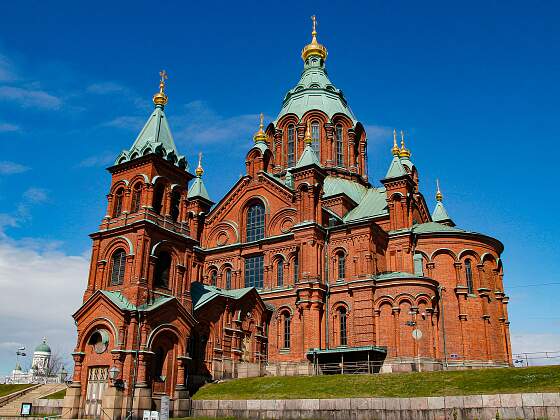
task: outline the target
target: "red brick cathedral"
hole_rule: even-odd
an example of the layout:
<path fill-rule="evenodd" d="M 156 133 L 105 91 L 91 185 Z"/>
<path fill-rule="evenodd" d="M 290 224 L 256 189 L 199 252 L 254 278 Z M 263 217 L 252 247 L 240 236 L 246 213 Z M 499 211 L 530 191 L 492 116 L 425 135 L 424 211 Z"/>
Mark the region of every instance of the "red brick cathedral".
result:
<path fill-rule="evenodd" d="M 170 397 L 173 416 L 184 416 L 189 391 L 205 380 L 242 376 L 394 371 L 482 366 L 506 366 L 511 364 L 508 317 L 500 256 L 504 246 L 492 237 L 458 228 L 446 211 L 438 185 L 435 209 L 431 213 L 419 188 L 419 172 L 401 134 L 398 143 L 395 131 L 385 177 L 373 185 L 367 176 L 367 135 L 363 124 L 354 116 L 342 91 L 331 82 L 325 68 L 327 49 L 318 42 L 314 27 L 311 42 L 302 51 L 303 71 L 297 84 L 287 92 L 277 118 L 265 127 L 263 121 L 245 158 L 246 172 L 218 202 L 214 202 L 205 187 L 200 157 L 194 175 L 175 145 L 164 110 L 167 103 L 164 71 L 154 100 L 155 108 L 131 148 L 122 152 L 109 170 L 112 179 L 107 198 L 107 211 L 97 232 L 92 234 L 93 246 L 89 277 L 81 308 L 74 314 L 78 334 L 73 382 L 65 401 L 65 418 L 104 414 L 114 419 L 156 408 L 165 394 Z"/>

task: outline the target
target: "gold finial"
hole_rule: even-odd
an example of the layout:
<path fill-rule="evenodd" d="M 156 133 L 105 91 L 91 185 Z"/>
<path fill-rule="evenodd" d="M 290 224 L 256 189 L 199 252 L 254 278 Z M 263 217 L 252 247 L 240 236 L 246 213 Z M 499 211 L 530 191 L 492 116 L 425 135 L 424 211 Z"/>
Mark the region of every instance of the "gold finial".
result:
<path fill-rule="evenodd" d="M 260 115 L 260 123 L 258 132 L 256 133 L 255 134 L 253 138 L 255 143 L 260 142 L 266 142 L 267 138 L 265 133 L 264 130 L 264 116 L 262 112 Z"/>
<path fill-rule="evenodd" d="M 316 55 L 320 56 L 324 61 L 327 56 L 327 49 L 322 45 L 318 43 L 317 38 L 317 34 L 316 27 L 317 23 L 315 15 L 311 16 L 312 24 L 312 38 L 311 43 L 307 45 L 303 48 L 301 56 L 304 61 L 305 62 L 310 55 Z"/>
<path fill-rule="evenodd" d="M 442 202 L 443 198 L 443 194 L 441 193 L 439 183 L 439 179 L 436 179 L 437 191 L 435 197 L 438 202 Z"/>
<path fill-rule="evenodd" d="M 203 175 L 204 171 L 201 164 L 202 158 L 202 154 L 200 151 L 198 157 L 199 157 L 198 161 L 198 165 L 195 171 L 196 176 L 200 178 Z"/>
<path fill-rule="evenodd" d="M 304 138 L 304 143 L 307 145 L 311 145 L 313 142 L 313 140 L 310 128 L 310 123 L 308 120 L 306 131 Z"/>
<path fill-rule="evenodd" d="M 399 157 L 403 158 L 409 158 L 411 155 L 410 151 L 405 147 L 404 133 L 405 132 L 401 130 L 401 147 L 399 153 Z"/>
<path fill-rule="evenodd" d="M 157 93 L 153 96 L 153 101 L 155 105 L 159 105 L 163 106 L 167 104 L 168 100 L 167 96 L 164 92 L 165 84 L 165 80 L 168 78 L 167 73 L 165 70 L 163 70 L 159 72 L 160 78 L 159 88 L 159 92 Z"/>
<path fill-rule="evenodd" d="M 391 150 L 394 157 L 395 155 L 395 157 L 399 156 L 400 150 L 397 143 L 397 132 L 395 128 L 393 131 L 393 146 Z"/>

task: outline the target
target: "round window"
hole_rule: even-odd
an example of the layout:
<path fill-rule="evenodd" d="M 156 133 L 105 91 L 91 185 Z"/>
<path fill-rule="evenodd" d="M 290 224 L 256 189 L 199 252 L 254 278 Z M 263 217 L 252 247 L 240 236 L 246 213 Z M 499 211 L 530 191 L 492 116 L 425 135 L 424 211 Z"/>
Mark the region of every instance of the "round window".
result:
<path fill-rule="evenodd" d="M 100 354 L 104 353 L 107 349 L 108 345 L 108 333 L 104 330 L 98 330 L 93 333 L 89 340 L 89 344 L 92 345 L 93 349 L 95 353 Z"/>

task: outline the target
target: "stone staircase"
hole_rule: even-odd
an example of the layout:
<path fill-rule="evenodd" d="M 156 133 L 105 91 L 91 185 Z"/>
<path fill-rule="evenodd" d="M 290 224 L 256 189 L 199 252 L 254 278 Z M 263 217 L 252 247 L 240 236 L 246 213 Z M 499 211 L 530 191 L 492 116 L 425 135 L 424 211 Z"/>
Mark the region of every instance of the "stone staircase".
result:
<path fill-rule="evenodd" d="M 24 394 L 19 396 L 14 399 L 9 401 L 4 405 L 0 406 L 0 419 L 17 416 L 19 417 L 22 403 L 33 403 L 33 401 L 67 388 L 65 384 L 46 384 L 32 389 Z"/>

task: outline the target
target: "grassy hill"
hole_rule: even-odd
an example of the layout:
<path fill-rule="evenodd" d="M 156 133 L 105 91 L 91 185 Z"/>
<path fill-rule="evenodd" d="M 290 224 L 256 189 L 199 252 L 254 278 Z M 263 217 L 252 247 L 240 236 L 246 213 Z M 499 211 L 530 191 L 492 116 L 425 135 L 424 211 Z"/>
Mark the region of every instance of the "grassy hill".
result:
<path fill-rule="evenodd" d="M 240 379 L 205 385 L 192 397 L 195 399 L 283 399 L 316 398 L 375 397 L 407 397 L 457 395 L 509 393 L 534 392 L 560 392 L 560 366 L 539 367 L 468 370 L 462 371 L 432 372 L 393 374 L 361 375 L 341 375 L 281 377 L 267 377 Z"/>
<path fill-rule="evenodd" d="M 31 386 L 33 386 L 29 384 L 0 384 L 0 397 L 2 397 L 10 394 L 27 388 Z"/>

